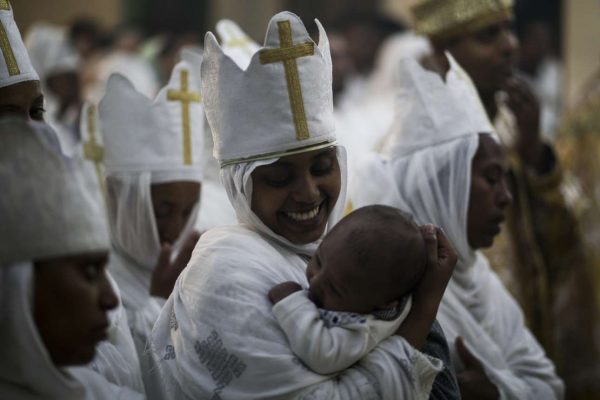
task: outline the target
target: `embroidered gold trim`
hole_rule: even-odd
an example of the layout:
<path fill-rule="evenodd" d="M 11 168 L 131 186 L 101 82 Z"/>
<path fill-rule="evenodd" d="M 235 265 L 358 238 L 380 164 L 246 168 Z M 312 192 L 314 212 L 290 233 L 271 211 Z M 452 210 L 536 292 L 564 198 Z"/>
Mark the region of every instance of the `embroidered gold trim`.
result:
<path fill-rule="evenodd" d="M 181 89 L 180 91 L 172 90 L 168 90 L 167 95 L 167 99 L 173 101 L 178 101 L 182 103 L 182 120 L 183 142 L 183 159 L 184 165 L 191 165 L 192 163 L 191 135 L 190 114 L 190 103 L 194 102 L 197 103 L 201 102 L 201 97 L 199 93 L 188 91 L 188 71 L 184 69 L 180 71 L 180 81 Z"/>
<path fill-rule="evenodd" d="M 106 191 L 104 181 L 101 170 L 101 163 L 104 158 L 104 148 L 97 143 L 96 138 L 96 109 L 94 105 L 90 105 L 87 110 L 87 115 L 86 113 L 89 141 L 83 144 L 84 157 L 88 160 L 94 163 L 95 170 L 101 191 L 105 199 Z"/>
<path fill-rule="evenodd" d="M 296 134 L 297 140 L 304 140 L 310 138 L 305 112 L 302 92 L 296 59 L 301 57 L 314 55 L 314 43 L 310 42 L 294 45 L 293 41 L 290 20 L 278 21 L 280 48 L 265 50 L 260 50 L 259 57 L 261 64 L 266 64 L 278 62 L 283 62 L 289 97 Z"/>
<path fill-rule="evenodd" d="M 12 76 L 21 74 L 19 68 L 6 31 L 2 23 L 0 21 L 0 49 L 2 53 L 6 63 L 9 75 Z M 5 11 L 11 11 L 11 6 L 9 0 L 0 0 L 0 10 Z"/>
<path fill-rule="evenodd" d="M 432 0 L 424 0 L 412 7 L 412 12 L 414 17 L 415 29 L 418 33 L 434 39 L 442 38 L 447 39 L 475 31 L 506 17 L 512 17 L 513 0 L 450 0 L 446 1 Z"/>
<path fill-rule="evenodd" d="M 292 155 L 299 154 L 322 149 L 330 147 L 337 147 L 337 141 L 330 141 L 328 142 L 323 142 L 312 145 L 302 147 L 285 151 L 274 152 L 253 156 L 243 158 L 239 158 L 228 160 L 220 161 L 220 168 L 223 168 L 229 165 L 248 162 L 264 160 L 274 158 L 279 158 Z"/>

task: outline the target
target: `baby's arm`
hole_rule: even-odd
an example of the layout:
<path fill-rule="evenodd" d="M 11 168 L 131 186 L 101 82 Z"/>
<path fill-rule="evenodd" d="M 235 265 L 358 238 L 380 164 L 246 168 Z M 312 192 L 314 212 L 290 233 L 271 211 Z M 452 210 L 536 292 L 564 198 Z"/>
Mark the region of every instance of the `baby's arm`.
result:
<path fill-rule="evenodd" d="M 273 312 L 290 343 L 291 350 L 312 370 L 320 374 L 329 374 L 341 371 L 349 367 L 361 359 L 383 340 L 391 335 L 397 330 L 399 323 L 375 320 L 372 316 L 365 316 L 359 321 L 348 325 L 327 327 L 321 317 L 317 308 L 309 298 L 306 291 L 296 291 L 280 298 L 273 308 Z M 272 290 L 269 294 L 270 299 L 275 297 Z"/>

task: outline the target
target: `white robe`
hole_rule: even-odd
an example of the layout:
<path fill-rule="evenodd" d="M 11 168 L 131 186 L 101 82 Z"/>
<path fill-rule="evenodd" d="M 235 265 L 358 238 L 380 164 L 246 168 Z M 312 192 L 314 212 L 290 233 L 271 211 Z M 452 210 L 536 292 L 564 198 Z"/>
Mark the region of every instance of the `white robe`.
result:
<path fill-rule="evenodd" d="M 275 284 L 291 280 L 306 287 L 306 260 L 291 250 L 242 225 L 213 229 L 202 236 L 187 267 L 178 280 L 173 293 L 167 302 L 153 331 L 152 350 L 167 393 L 167 399 L 292 399 L 404 399 L 421 398 L 420 388 L 432 384 L 440 366 L 413 348 L 401 337 L 395 336 L 385 340 L 356 365 L 335 376 L 318 375 L 306 368 L 293 353 L 271 310 L 268 292 Z"/>
<path fill-rule="evenodd" d="M 140 400 L 145 399 L 144 395 L 128 387 L 113 383 L 88 366 L 81 367 L 59 368 L 54 365 L 40 337 L 33 318 L 33 265 L 29 263 L 21 263 L 8 266 L 0 266 L 0 281 L 3 285 L 0 292 L 2 306 L 0 319 L 3 324 L 0 334 L 0 351 L 2 358 L 0 365 L 0 399 L 15 400 L 36 400 L 40 399 L 65 400 L 104 400 L 108 399 L 131 400 Z"/>

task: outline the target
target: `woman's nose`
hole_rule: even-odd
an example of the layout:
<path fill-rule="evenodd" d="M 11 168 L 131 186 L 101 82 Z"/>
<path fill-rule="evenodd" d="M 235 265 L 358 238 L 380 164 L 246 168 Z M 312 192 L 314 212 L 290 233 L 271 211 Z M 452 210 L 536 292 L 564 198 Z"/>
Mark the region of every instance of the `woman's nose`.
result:
<path fill-rule="evenodd" d="M 501 208 L 505 208 L 511 204 L 512 204 L 513 200 L 513 196 L 510 188 L 507 181 L 505 180 L 504 179 L 500 189 L 497 200 L 498 204 Z"/>
<path fill-rule="evenodd" d="M 100 307 L 104 310 L 108 311 L 113 309 L 117 307 L 119 302 L 118 298 L 105 272 L 101 284 L 99 302 L 100 300 Z"/>
<path fill-rule="evenodd" d="M 297 185 L 294 189 L 294 193 L 293 197 L 295 201 L 308 204 L 313 204 L 318 202 L 320 198 L 320 192 L 317 179 L 310 174 L 308 174 L 300 179 L 299 180 Z"/>

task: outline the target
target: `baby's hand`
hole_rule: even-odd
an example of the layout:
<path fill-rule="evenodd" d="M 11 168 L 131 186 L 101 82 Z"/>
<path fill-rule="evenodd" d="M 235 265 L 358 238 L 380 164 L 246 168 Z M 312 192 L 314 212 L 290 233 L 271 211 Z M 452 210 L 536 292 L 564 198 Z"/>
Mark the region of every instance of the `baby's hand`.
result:
<path fill-rule="evenodd" d="M 302 290 L 302 288 L 297 282 L 288 281 L 276 285 L 269 291 L 268 296 L 270 300 L 273 304 L 276 304 L 293 293 Z"/>

